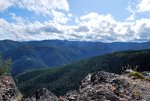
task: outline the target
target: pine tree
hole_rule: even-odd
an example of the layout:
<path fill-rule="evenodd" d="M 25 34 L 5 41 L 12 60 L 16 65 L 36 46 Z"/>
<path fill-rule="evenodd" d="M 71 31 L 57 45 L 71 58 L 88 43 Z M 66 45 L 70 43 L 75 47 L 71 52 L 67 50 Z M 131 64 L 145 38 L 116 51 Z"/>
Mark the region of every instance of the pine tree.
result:
<path fill-rule="evenodd" d="M 3 60 L 1 56 L 0 57 L 0 76 L 6 76 L 10 75 L 10 67 L 12 63 L 12 60 L 11 59 L 7 59 L 6 61 Z"/>

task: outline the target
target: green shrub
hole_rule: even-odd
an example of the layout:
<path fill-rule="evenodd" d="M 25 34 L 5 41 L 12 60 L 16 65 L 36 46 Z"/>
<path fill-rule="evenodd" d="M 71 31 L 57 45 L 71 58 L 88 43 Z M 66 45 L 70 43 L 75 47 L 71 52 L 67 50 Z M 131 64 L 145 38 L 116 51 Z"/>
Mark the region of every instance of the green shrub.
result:
<path fill-rule="evenodd" d="M 142 79 L 144 78 L 143 74 L 139 72 L 133 71 L 135 72 L 131 72 L 130 71 L 129 76 L 131 76 Z"/>
<path fill-rule="evenodd" d="M 1 56 L 0 57 L 0 76 L 6 76 L 10 75 L 10 67 L 12 63 L 11 59 L 9 59 L 5 61 L 3 60 Z"/>
<path fill-rule="evenodd" d="M 145 78 L 143 74 L 144 73 L 136 72 L 138 71 L 134 71 L 127 74 L 130 76 L 132 76 L 138 79 L 147 80 L 145 81 L 150 81 L 150 78 Z"/>

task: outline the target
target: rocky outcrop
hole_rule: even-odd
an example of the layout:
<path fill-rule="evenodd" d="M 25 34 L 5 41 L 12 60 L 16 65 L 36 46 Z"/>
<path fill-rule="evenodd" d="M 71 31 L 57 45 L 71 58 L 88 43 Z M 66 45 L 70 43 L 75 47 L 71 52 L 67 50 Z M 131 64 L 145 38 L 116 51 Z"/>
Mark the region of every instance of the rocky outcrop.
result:
<path fill-rule="evenodd" d="M 51 92 L 45 88 L 40 89 L 33 93 L 32 95 L 25 99 L 23 99 L 23 97 L 19 90 L 18 90 L 12 77 L 10 76 L 0 76 L 0 101 L 58 101 L 57 95 L 56 97 L 52 92 Z"/>
<path fill-rule="evenodd" d="M 128 77 L 128 75 L 118 75 L 113 73 L 103 72 L 105 71 L 101 71 L 96 73 L 90 74 L 83 80 L 82 79 L 82 84 L 80 87 L 79 91 L 74 91 L 67 93 L 62 101 L 150 101 L 150 82 L 145 80 L 137 79 L 132 79 L 132 77 Z"/>
<path fill-rule="evenodd" d="M 0 101 L 21 101 L 22 96 L 18 89 L 17 88 L 14 81 L 12 77 L 6 76 L 0 76 Z"/>
<path fill-rule="evenodd" d="M 99 71 L 101 72 L 97 72 L 90 74 L 83 79 L 80 87 L 79 90 L 77 90 L 71 91 L 66 94 L 65 95 L 58 98 L 57 96 L 56 96 L 51 92 L 45 88 L 40 89 L 35 92 L 30 96 L 27 98 L 21 100 L 22 96 L 20 92 L 18 91 L 12 78 L 7 76 L 0 77 L 0 101 L 150 101 L 150 86 L 149 73 L 145 72 L 145 74 L 144 72 L 142 78 L 132 77 L 133 76 L 136 74 L 137 76 L 137 72 L 131 71 L 126 71 L 127 73 L 122 74 L 124 75 L 119 75 L 112 73 L 105 72 L 103 71 Z M 143 76 L 147 77 L 146 78 L 145 80 Z"/>
<path fill-rule="evenodd" d="M 45 88 L 37 91 L 28 98 L 23 101 L 150 101 L 150 81 L 144 80 L 143 80 L 140 78 L 136 78 L 136 79 L 130 75 L 128 75 L 128 73 L 132 73 L 134 71 L 128 71 L 122 75 L 118 75 L 113 73 L 103 72 L 105 71 L 102 71 L 98 72 L 90 74 L 87 76 L 82 80 L 82 84 L 77 92 L 76 90 L 72 91 L 71 91 L 66 94 L 65 95 L 58 98 L 52 93 L 46 89 Z"/>
<path fill-rule="evenodd" d="M 45 88 L 41 88 L 43 89 L 40 89 L 32 94 L 29 98 L 27 98 L 24 100 L 22 101 L 58 101 L 57 95 L 56 97 L 52 92 L 51 92 Z"/>

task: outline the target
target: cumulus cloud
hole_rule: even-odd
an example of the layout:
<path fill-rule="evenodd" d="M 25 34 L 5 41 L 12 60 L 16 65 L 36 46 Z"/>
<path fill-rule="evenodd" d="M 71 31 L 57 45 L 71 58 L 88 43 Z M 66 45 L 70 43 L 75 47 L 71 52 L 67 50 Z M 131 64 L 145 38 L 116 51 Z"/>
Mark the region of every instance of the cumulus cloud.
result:
<path fill-rule="evenodd" d="M 52 9 L 53 21 L 53 22 L 57 22 L 60 23 L 65 24 L 70 20 L 69 16 L 70 18 L 70 13 L 67 17 L 66 14 L 63 13 L 59 11 L 53 10 Z"/>
<path fill-rule="evenodd" d="M 80 17 L 80 20 L 78 24 L 78 28 L 76 29 L 87 29 L 88 27 L 88 30 L 82 31 L 84 30 L 80 30 L 76 31 L 76 34 L 74 31 L 74 35 L 83 36 L 81 37 L 85 39 L 83 40 L 94 41 L 111 42 L 117 41 L 121 41 L 125 42 L 130 41 L 138 41 L 136 40 L 145 41 L 149 41 L 150 37 L 150 31 L 149 33 L 150 26 L 149 22 L 150 20 L 149 18 L 145 18 L 133 21 L 127 22 L 129 21 L 124 21 L 120 22 L 116 20 L 115 20 L 113 16 L 109 14 L 105 15 L 100 15 L 97 13 L 96 13 L 93 12 L 86 15 Z"/>
<path fill-rule="evenodd" d="M 56 23 L 52 21 L 46 21 L 42 23 L 42 22 L 37 21 L 32 23 L 30 22 L 23 22 L 25 21 L 13 23 L 8 22 L 4 19 L 0 18 L 0 32 L 1 40 L 3 39 L 22 40 L 39 40 L 52 39 L 56 39 L 65 40 L 63 39 L 71 40 L 90 41 L 112 42 L 123 41 L 121 42 L 126 42 L 131 41 L 129 42 L 136 41 L 140 42 L 143 41 L 150 41 L 150 19 L 146 18 L 145 18 L 130 22 L 126 21 L 120 22 L 116 20 L 115 20 L 113 16 L 109 14 L 103 15 L 96 13 L 93 12 L 86 15 L 80 17 L 77 25 L 72 25 L 74 26 L 69 25 L 65 25 L 60 23 Z"/>
<path fill-rule="evenodd" d="M 86 26 L 79 26 L 73 30 L 76 32 L 88 32 L 89 30 L 90 29 Z"/>
<path fill-rule="evenodd" d="M 59 37 L 63 35 L 63 30 L 66 29 L 65 26 L 60 25 L 59 23 L 55 23 L 51 21 L 42 23 L 38 21 L 34 22 L 35 23 L 27 22 L 21 22 L 11 23 L 2 18 L 0 18 L 0 36 L 1 36 L 0 40 L 8 39 L 15 40 L 23 41 L 36 40 L 54 39 L 62 39 L 62 37 Z"/>
<path fill-rule="evenodd" d="M 69 6 L 67 0 L 1 0 L 0 3 L 0 12 L 4 12 L 6 10 L 11 7 L 15 7 L 14 6 L 18 8 L 19 10 L 19 8 L 27 10 L 30 12 L 32 12 L 41 16 L 41 15 L 52 19 L 54 22 L 66 24 L 70 19 L 71 16 L 72 18 L 72 14 L 69 11 Z M 15 14 L 11 14 L 14 20 L 18 20 L 19 22 L 19 18 L 16 19 L 17 16 Z M 20 19 L 21 20 L 24 20 L 22 19 L 21 18 L 20 16 Z"/>
<path fill-rule="evenodd" d="M 149 7 L 150 3 L 150 0 L 138 0 L 137 3 L 133 2 L 130 1 L 128 6 L 127 9 L 129 12 L 130 13 L 132 14 L 125 20 L 129 21 L 132 21 L 139 17 L 144 17 L 141 15 L 149 16 L 148 12 L 150 12 L 150 5 Z"/>
<path fill-rule="evenodd" d="M 51 15 L 52 13 L 53 8 L 55 10 L 60 10 L 69 11 L 69 6 L 67 0 L 14 0 L 16 1 L 16 5 L 21 8 L 23 8 L 36 13 L 38 14 Z"/>
<path fill-rule="evenodd" d="M 0 7 L 0 11 L 3 11 L 14 5 L 21 8 L 26 9 L 32 12 L 34 12 L 38 14 L 47 15 L 52 17 L 52 19 L 44 22 L 36 21 L 32 21 L 34 22 L 27 21 L 23 18 L 13 13 L 10 13 L 11 16 L 14 21 L 15 22 L 9 22 L 2 18 L 0 18 L 0 36 L 1 36 L 0 40 L 6 39 L 17 40 L 25 41 L 32 40 L 58 39 L 64 40 L 65 39 L 70 40 L 91 41 L 112 42 L 123 41 L 121 42 L 136 41 L 140 42 L 143 41 L 150 41 L 150 18 L 145 18 L 135 19 L 136 13 L 141 12 L 145 12 L 149 11 L 148 8 L 150 6 L 146 6 L 146 4 L 141 2 L 146 0 L 141 0 L 138 5 L 133 5 L 128 7 L 129 12 L 130 10 L 131 15 L 127 20 L 123 21 L 118 21 L 110 14 L 104 14 L 106 15 L 99 14 L 95 12 L 91 12 L 85 15 L 79 17 L 75 19 L 76 25 L 68 25 L 67 22 L 71 20 L 72 15 L 69 11 L 69 6 L 66 0 L 29 0 L 19 0 L 21 1 L 15 0 L 6 0 L 5 3 L 6 3 L 5 7 L 1 8 Z M 4 2 L 0 0 L 0 5 L 4 4 Z M 140 5 L 145 5 L 147 8 L 142 8 L 144 7 Z M 132 8 L 132 6 L 135 6 L 135 9 Z M 13 1 L 18 1 L 18 4 L 17 2 Z"/>
<path fill-rule="evenodd" d="M 14 5 L 14 0 L 0 0 L 0 12 L 4 11 L 10 7 Z"/>
<path fill-rule="evenodd" d="M 0 11 L 3 11 L 7 9 L 13 5 L 13 0 L 4 0 L 6 1 L 2 0 L 0 2 Z"/>
<path fill-rule="evenodd" d="M 138 10 L 138 12 L 150 12 L 150 0 L 140 0 L 140 2 L 137 6 Z"/>
<path fill-rule="evenodd" d="M 69 11 L 69 6 L 67 0 L 1 0 L 0 3 L 0 11 L 7 10 L 9 7 L 14 6 L 15 6 L 26 9 L 30 11 L 34 11 L 33 12 L 41 14 L 41 13 L 44 14 L 49 14 L 51 13 L 51 9 L 56 9 L 60 10 Z"/>
<path fill-rule="evenodd" d="M 0 32 L 1 40 L 6 39 L 18 40 L 25 39 L 29 38 L 30 41 L 30 36 L 27 36 L 29 35 L 24 33 L 25 26 L 18 24 L 10 23 L 6 21 L 6 20 L 1 18 L 0 21 Z"/>

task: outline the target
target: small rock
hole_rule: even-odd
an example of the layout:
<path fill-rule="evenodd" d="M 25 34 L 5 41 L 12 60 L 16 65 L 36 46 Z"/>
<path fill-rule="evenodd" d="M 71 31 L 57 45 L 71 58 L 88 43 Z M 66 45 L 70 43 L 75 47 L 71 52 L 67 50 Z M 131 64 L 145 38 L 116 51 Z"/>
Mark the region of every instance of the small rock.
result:
<path fill-rule="evenodd" d="M 23 101 L 58 101 L 57 95 L 56 97 L 52 92 L 51 92 L 45 88 L 41 88 L 43 89 L 40 89 L 34 93 L 28 98 L 27 98 Z"/>

